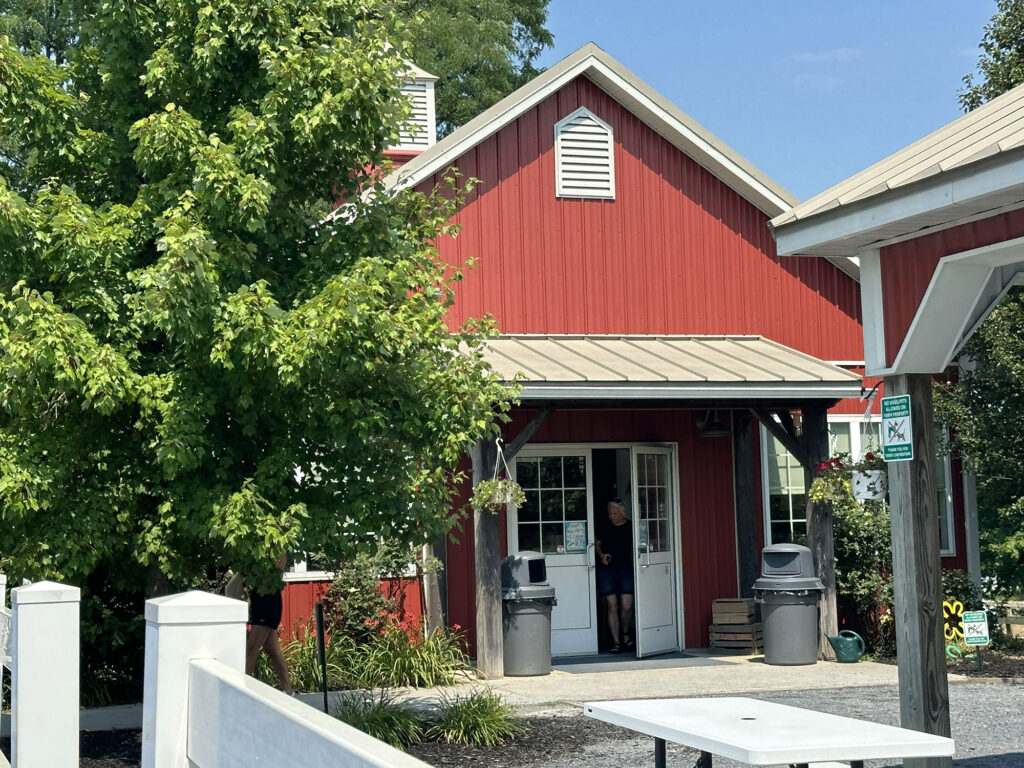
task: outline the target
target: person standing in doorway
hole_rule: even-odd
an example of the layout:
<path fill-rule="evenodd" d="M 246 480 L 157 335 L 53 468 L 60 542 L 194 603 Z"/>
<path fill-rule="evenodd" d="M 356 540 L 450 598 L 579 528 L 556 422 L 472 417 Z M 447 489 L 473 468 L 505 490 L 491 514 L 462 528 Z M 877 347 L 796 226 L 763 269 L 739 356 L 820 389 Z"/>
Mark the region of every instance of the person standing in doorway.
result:
<path fill-rule="evenodd" d="M 634 588 L 633 553 L 633 527 L 626 515 L 625 505 L 621 499 L 615 498 L 607 504 L 609 524 L 594 543 L 599 565 L 597 574 L 600 593 L 606 601 L 607 622 L 612 641 L 609 651 L 614 654 L 620 653 L 623 648 L 632 649 L 635 645 L 631 632 Z"/>
<path fill-rule="evenodd" d="M 283 611 L 282 595 L 284 587 L 283 579 L 280 588 L 275 592 L 263 594 L 253 590 L 250 597 L 250 628 L 247 635 L 246 646 L 246 673 L 250 676 L 254 674 L 257 657 L 261 649 L 266 651 L 284 692 L 289 695 L 294 695 L 289 676 L 287 664 L 279 645 L 278 631 Z M 282 554 L 276 565 L 283 573 L 287 567 L 287 554 Z"/>

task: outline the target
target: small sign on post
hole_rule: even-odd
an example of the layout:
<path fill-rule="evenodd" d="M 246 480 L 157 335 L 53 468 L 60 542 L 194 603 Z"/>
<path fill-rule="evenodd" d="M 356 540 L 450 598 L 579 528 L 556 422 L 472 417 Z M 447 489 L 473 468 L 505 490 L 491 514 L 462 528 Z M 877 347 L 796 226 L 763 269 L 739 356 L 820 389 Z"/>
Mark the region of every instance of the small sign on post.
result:
<path fill-rule="evenodd" d="M 987 645 L 990 640 L 987 613 L 984 611 L 963 612 L 963 623 L 964 641 L 966 645 L 977 646 Z"/>
<path fill-rule="evenodd" d="M 887 462 L 896 461 L 908 461 L 913 459 L 913 434 L 911 418 L 910 395 L 889 396 L 881 399 L 883 459 Z"/>

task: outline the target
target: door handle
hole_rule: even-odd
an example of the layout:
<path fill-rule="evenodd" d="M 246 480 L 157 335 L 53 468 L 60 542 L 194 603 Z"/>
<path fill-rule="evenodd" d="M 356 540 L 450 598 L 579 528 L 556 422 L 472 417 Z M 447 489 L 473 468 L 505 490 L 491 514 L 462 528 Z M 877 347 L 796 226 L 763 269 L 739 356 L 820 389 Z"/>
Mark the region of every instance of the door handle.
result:
<path fill-rule="evenodd" d="M 640 545 L 637 549 L 637 561 L 640 568 L 647 568 L 650 566 L 649 549 L 648 545 Z M 642 556 L 646 554 L 646 563 L 642 561 Z"/>
<path fill-rule="evenodd" d="M 594 569 L 596 565 L 595 558 L 595 545 L 596 544 L 592 543 L 587 546 L 587 564 L 590 569 Z"/>

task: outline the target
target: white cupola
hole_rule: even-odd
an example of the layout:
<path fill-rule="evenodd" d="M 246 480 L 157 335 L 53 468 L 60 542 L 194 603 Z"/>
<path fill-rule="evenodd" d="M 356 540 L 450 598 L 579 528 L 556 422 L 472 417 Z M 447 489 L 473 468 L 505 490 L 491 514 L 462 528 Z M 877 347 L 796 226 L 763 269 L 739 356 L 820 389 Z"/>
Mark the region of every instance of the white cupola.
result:
<path fill-rule="evenodd" d="M 389 149 L 403 152 L 421 152 L 433 145 L 436 141 L 436 123 L 434 90 L 437 77 L 409 63 L 408 77 L 401 89 L 403 95 L 411 101 L 412 110 L 407 123 L 400 129 L 400 142 Z"/>

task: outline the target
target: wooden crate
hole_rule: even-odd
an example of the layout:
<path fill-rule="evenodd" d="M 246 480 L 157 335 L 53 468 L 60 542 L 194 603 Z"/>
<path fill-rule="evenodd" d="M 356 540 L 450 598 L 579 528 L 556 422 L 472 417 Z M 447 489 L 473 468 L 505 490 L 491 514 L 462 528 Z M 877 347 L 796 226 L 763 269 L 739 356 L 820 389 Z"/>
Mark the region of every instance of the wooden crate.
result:
<path fill-rule="evenodd" d="M 763 651 L 763 632 L 761 623 L 754 623 L 745 625 L 731 624 L 713 624 L 709 627 L 710 647 L 715 648 L 745 650 L 755 654 Z"/>
<path fill-rule="evenodd" d="M 735 598 L 731 599 L 717 599 L 713 601 L 712 610 L 712 619 L 714 625 L 727 624 L 735 624 L 739 625 L 750 624 L 754 623 L 755 611 L 754 600 L 749 598 Z"/>

